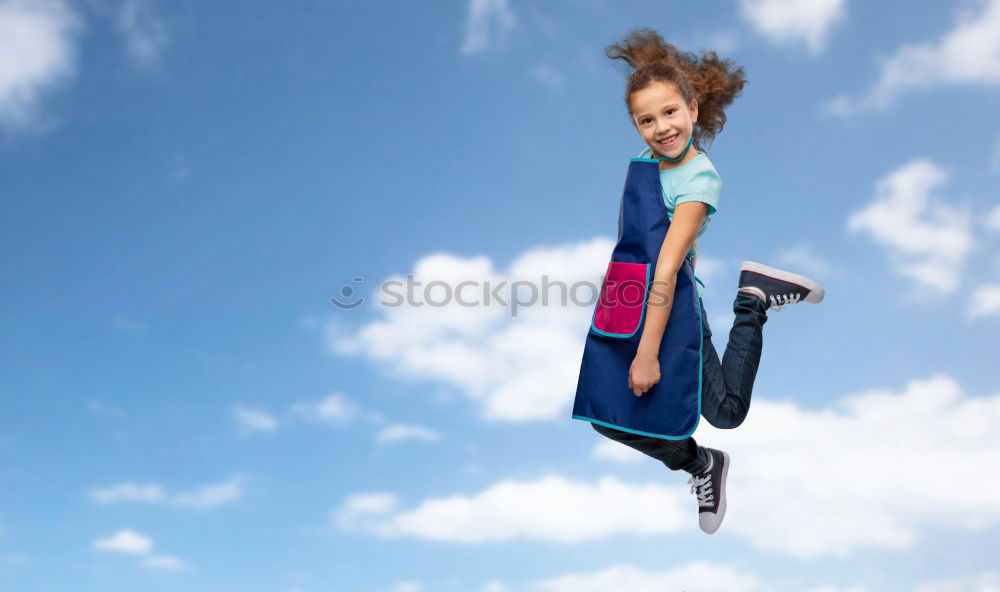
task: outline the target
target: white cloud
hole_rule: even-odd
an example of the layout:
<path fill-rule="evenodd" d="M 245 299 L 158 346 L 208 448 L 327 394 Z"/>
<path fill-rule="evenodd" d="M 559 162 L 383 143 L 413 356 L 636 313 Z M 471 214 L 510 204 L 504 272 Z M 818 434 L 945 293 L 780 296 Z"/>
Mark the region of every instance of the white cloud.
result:
<path fill-rule="evenodd" d="M 420 582 L 412 581 L 399 581 L 392 588 L 393 592 L 421 592 L 424 590 L 424 586 Z"/>
<path fill-rule="evenodd" d="M 492 580 L 484 584 L 480 592 L 512 592 L 512 589 L 508 587 L 502 582 L 498 580 Z"/>
<path fill-rule="evenodd" d="M 243 494 L 243 487 L 241 482 L 237 477 L 227 481 L 204 486 L 195 490 L 176 494 L 170 501 L 172 505 L 185 508 L 202 509 L 223 505 L 240 499 Z"/>
<path fill-rule="evenodd" d="M 721 54 L 734 53 L 741 44 L 741 38 L 739 32 L 732 30 L 724 30 L 704 35 L 704 42 L 696 42 L 694 45 L 706 47 L 710 47 L 715 51 Z"/>
<path fill-rule="evenodd" d="M 133 554 L 144 554 L 149 552 L 152 548 L 152 541 L 149 537 L 128 529 L 124 529 L 109 537 L 95 540 L 92 545 L 92 550 L 107 552 L 113 552 Z"/>
<path fill-rule="evenodd" d="M 946 86 L 969 86 L 990 87 L 1000 85 L 1000 0 L 981 1 L 967 3 L 956 11 L 955 25 L 935 41 L 903 46 L 893 55 L 882 60 L 879 78 L 865 96 L 855 100 L 840 96 L 832 101 L 830 107 L 834 113 L 847 116 L 860 109 L 885 108 L 898 96 L 907 91 L 917 91 Z"/>
<path fill-rule="evenodd" d="M 351 421 L 359 414 L 359 408 L 357 404 L 340 393 L 333 393 L 316 403 L 299 403 L 292 406 L 292 413 L 309 421 L 334 425 L 342 425 Z"/>
<path fill-rule="evenodd" d="M 123 0 L 115 19 L 116 27 L 125 40 L 129 55 L 140 64 L 147 66 L 153 64 L 158 60 L 168 41 L 166 27 L 153 11 L 148 0 Z"/>
<path fill-rule="evenodd" d="M 144 558 L 140 563 L 145 567 L 152 569 L 168 571 L 183 571 L 187 566 L 182 560 L 175 556 L 169 555 L 153 555 Z"/>
<path fill-rule="evenodd" d="M 800 577 L 790 574 L 771 581 L 764 581 L 758 574 L 739 567 L 705 560 L 698 560 L 667 569 L 650 570 L 627 564 L 618 564 L 582 573 L 570 573 L 529 582 L 521 589 L 527 592 L 584 592 L 613 590 L 666 591 L 697 590 L 701 592 L 723 591 L 728 592 L 865 592 L 863 588 L 844 588 L 836 586 L 803 587 Z M 511 588 L 496 579 L 482 586 L 481 592 L 513 592 Z"/>
<path fill-rule="evenodd" d="M 350 495 L 342 504 L 336 515 L 336 520 L 342 527 L 349 528 L 354 522 L 355 518 L 362 518 L 368 515 L 382 515 L 391 511 L 398 503 L 398 499 L 395 495 L 387 493 L 367 493 Z"/>
<path fill-rule="evenodd" d="M 985 225 L 986 229 L 991 231 L 1000 232 L 1000 205 L 994 207 L 988 215 L 985 221 Z"/>
<path fill-rule="evenodd" d="M 277 419 L 265 412 L 260 410 L 241 406 L 237 406 L 234 410 L 234 415 L 242 433 L 246 434 L 259 432 L 268 433 L 274 432 L 278 427 L 279 423 Z"/>
<path fill-rule="evenodd" d="M 591 452 L 591 458 L 597 460 L 606 460 L 617 463 L 626 464 L 636 464 L 645 458 L 655 462 L 659 462 L 651 458 L 638 452 L 634 449 L 622 443 L 607 438 L 603 438 L 596 443 Z"/>
<path fill-rule="evenodd" d="M 186 568 L 185 563 L 177 557 L 163 554 L 155 555 L 150 555 L 153 549 L 153 540 L 147 536 L 129 529 L 122 529 L 113 536 L 95 540 L 92 544 L 92 550 L 104 552 L 112 552 L 144 556 L 139 563 L 145 568 L 172 571 L 179 571 Z"/>
<path fill-rule="evenodd" d="M 17 565 L 26 565 L 32 562 L 32 560 L 29 556 L 22 554 L 0 554 L 0 564 Z M 0 532 L 2 532 L 1 528 Z"/>
<path fill-rule="evenodd" d="M 440 439 L 440 435 L 436 432 L 423 426 L 410 424 L 395 423 L 387 426 L 381 429 L 376 436 L 376 442 L 381 443 L 390 443 L 408 440 L 436 441 Z"/>
<path fill-rule="evenodd" d="M 106 404 L 94 399 L 89 399 L 87 405 L 89 410 L 95 414 L 108 415 L 116 417 L 120 417 L 124 416 L 124 412 L 120 409 L 111 405 Z"/>
<path fill-rule="evenodd" d="M 579 542 L 613 534 L 645 535 L 676 531 L 689 524 L 696 506 L 678 489 L 655 484 L 632 485 L 607 475 L 594 483 L 570 480 L 556 475 L 549 475 L 530 481 L 504 480 L 470 496 L 457 495 L 426 500 L 412 510 L 393 512 L 398 501 L 390 494 L 380 493 L 360 494 L 349 498 L 331 515 L 337 525 L 346 530 L 356 530 L 383 537 L 412 536 L 422 538 L 474 544 L 509 540 L 522 537 L 567 543 Z"/>
<path fill-rule="evenodd" d="M 81 20 L 62 0 L 2 0 L 0 4 L 0 127 L 23 129 L 40 123 L 40 103 L 44 95 L 74 76 L 76 68 L 76 35 L 81 28 Z"/>
<path fill-rule="evenodd" d="M 286 420 L 281 420 L 266 412 L 256 409 L 237 406 L 234 413 L 242 433 L 264 432 L 268 433 L 276 431 L 283 423 L 287 425 L 295 419 L 336 426 L 350 423 L 360 415 L 361 409 L 359 405 L 341 393 L 335 391 L 321 400 L 295 403 L 288 408 Z M 365 418 L 372 423 L 381 423 L 385 420 L 379 413 L 370 410 Z"/>
<path fill-rule="evenodd" d="M 117 485 L 104 488 L 95 488 L 90 490 L 89 495 L 93 502 L 106 505 L 120 502 L 132 502 L 156 504 L 162 502 L 167 497 L 160 485 L 152 484 L 121 483 Z"/>
<path fill-rule="evenodd" d="M 89 491 L 89 498 L 97 504 L 109 505 L 123 502 L 142 503 L 156 505 L 170 505 L 183 508 L 202 509 L 225 504 L 240 499 L 243 493 L 243 487 L 239 478 L 235 477 L 226 481 L 207 485 L 190 491 L 173 494 L 167 494 L 159 484 L 142 484 L 127 482 L 103 488 L 94 488 Z"/>
<path fill-rule="evenodd" d="M 978 287 L 972 294 L 969 311 L 969 315 L 974 318 L 977 317 L 991 315 L 1000 315 L 1000 285 L 993 284 Z"/>
<path fill-rule="evenodd" d="M 915 281 L 921 286 L 943 293 L 953 292 L 957 288 L 965 259 L 973 244 L 970 210 L 964 205 L 954 205 L 934 197 L 932 193 L 950 177 L 948 172 L 926 159 L 916 159 L 894 170 L 877 182 L 874 200 L 865 207 L 850 214 L 846 227 L 853 233 L 865 232 L 886 248 L 891 263 L 896 272 Z"/>
<path fill-rule="evenodd" d="M 341 355 L 362 355 L 380 364 L 397 378 L 435 381 L 457 389 L 464 396 L 480 405 L 486 420 L 523 421 L 556 418 L 573 399 L 587 329 L 600 278 L 605 271 L 615 242 L 604 237 L 590 241 L 558 247 L 532 249 L 522 254 L 503 272 L 496 271 L 487 257 L 462 258 L 440 252 L 418 260 L 411 275 L 416 282 L 413 301 L 396 306 L 391 294 L 379 302 L 378 319 L 352 332 L 331 323 L 325 331 L 329 352 Z M 443 303 L 445 292 L 441 284 L 428 286 L 433 281 L 445 283 L 452 292 L 457 287 L 465 307 L 452 298 L 445 306 L 432 306 L 427 303 Z M 531 306 L 512 303 L 509 299 L 515 281 L 520 304 L 530 301 L 532 289 L 539 301 Z M 560 302 L 563 288 L 573 288 L 576 282 L 578 289 L 568 292 L 578 304 Z M 484 292 L 494 292 L 505 301 L 499 302 L 491 295 L 487 304 Z M 399 285 L 390 288 L 396 295 L 406 292 Z M 405 282 L 405 277 L 396 276 L 386 281 Z"/>
<path fill-rule="evenodd" d="M 728 511 L 723 531 L 747 540 L 753 547 L 800 557 L 846 556 L 863 549 L 900 550 L 910 548 L 931 527 L 977 532 L 1000 524 L 1000 476 L 980 470 L 1000 457 L 1000 443 L 992 426 L 1000 424 L 1000 394 L 984 397 L 965 397 L 957 383 L 946 375 L 908 382 L 900 392 L 875 390 L 847 396 L 830 409 L 806 410 L 793 403 L 756 399 L 748 419 L 738 430 L 717 430 L 703 421 L 696 436 L 701 444 L 727 450 L 733 459 L 728 488 Z M 696 503 L 683 484 L 686 474 L 664 471 L 661 481 L 676 479 L 678 486 L 627 483 L 609 475 L 590 483 L 551 475 L 526 481 L 504 480 L 476 493 L 431 497 L 410 508 L 401 508 L 398 498 L 388 492 L 350 495 L 331 516 L 340 528 L 383 537 L 413 537 L 470 544 L 525 538 L 570 543 L 617 535 L 698 535 Z M 976 496 L 939 475 L 944 465 L 954 474 L 977 474 Z"/>
<path fill-rule="evenodd" d="M 778 252 L 778 257 L 780 264 L 787 266 L 796 270 L 796 273 L 807 275 L 824 275 L 829 274 L 832 268 L 828 261 L 818 253 L 807 243 L 801 243 L 790 247 L 782 249 Z"/>
<path fill-rule="evenodd" d="M 506 35 L 516 24 L 517 20 L 506 0 L 468 0 L 468 11 L 464 25 L 464 38 L 460 51 L 462 55 L 469 55 L 482 52 L 503 42 Z"/>
<path fill-rule="evenodd" d="M 1000 572 L 992 571 L 946 580 L 931 582 L 921 585 L 914 592 L 995 592 L 1000 591 Z"/>
<path fill-rule="evenodd" d="M 554 91 L 562 90 L 565 86 L 565 78 L 559 70 L 550 66 L 542 64 L 537 64 L 530 69 L 532 76 L 547 88 Z"/>
<path fill-rule="evenodd" d="M 528 589 L 534 592 L 605 592 L 609 590 L 659 591 L 688 590 L 696 589 L 700 592 L 764 592 L 774 589 L 763 584 L 756 574 L 736 570 L 730 567 L 702 560 L 678 568 L 655 571 L 649 571 L 626 565 L 616 565 L 593 572 L 567 575 L 532 582 Z"/>
<path fill-rule="evenodd" d="M 994 144 L 991 155 L 989 165 L 989 169 L 994 172 L 1000 171 L 1000 137 L 998 137 Z"/>
<path fill-rule="evenodd" d="M 826 44 L 832 28 L 844 19 L 846 12 L 844 0 L 814 0 L 806 3 L 796 0 L 740 0 L 741 15 L 758 33 L 762 34 L 775 44 L 785 46 L 802 44 L 813 54 L 821 53 Z"/>
<path fill-rule="evenodd" d="M 990 466 L 1000 454 L 1000 444 L 991 427 L 1000 421 L 1000 396 L 964 397 L 956 381 L 941 375 L 908 382 L 901 392 L 875 390 L 846 397 L 833 408 L 810 411 L 791 403 L 755 402 L 749 418 L 738 430 L 718 430 L 706 425 L 699 442 L 731 451 L 730 493 L 726 527 L 750 540 L 758 548 L 776 550 L 799 556 L 847 555 L 861 548 L 903 549 L 911 547 L 928 527 L 935 525 L 964 530 L 982 530 L 1000 522 L 1000 478 L 988 473 L 977 481 L 981 494 L 974 499 L 939 478 L 938 467 L 947 466 L 957 474 L 980 473 L 978 466 Z"/>
<path fill-rule="evenodd" d="M 112 316 L 112 325 L 116 328 L 129 333 L 135 333 L 143 331 L 147 326 L 143 323 L 133 318 L 121 314 Z"/>
<path fill-rule="evenodd" d="M 715 279 L 723 277 L 730 270 L 730 266 L 725 263 L 722 259 L 706 255 L 698 255 L 696 260 L 695 271 L 695 275 L 705 283 L 707 289 Z M 731 285 L 735 286 L 737 282 L 733 281 Z"/>
<path fill-rule="evenodd" d="M 172 158 L 172 161 L 170 165 L 170 173 L 172 178 L 178 180 L 183 180 L 189 177 L 191 173 L 191 168 L 189 165 L 189 158 L 183 153 L 175 153 Z"/>

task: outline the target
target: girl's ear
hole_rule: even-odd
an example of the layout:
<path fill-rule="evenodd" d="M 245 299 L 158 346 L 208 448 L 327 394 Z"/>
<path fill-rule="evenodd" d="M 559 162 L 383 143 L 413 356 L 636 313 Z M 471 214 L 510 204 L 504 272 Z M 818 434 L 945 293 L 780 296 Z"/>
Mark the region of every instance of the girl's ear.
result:
<path fill-rule="evenodd" d="M 698 106 L 697 99 L 692 99 L 690 107 L 689 105 L 689 110 L 691 114 L 693 124 L 697 122 L 698 112 Z"/>

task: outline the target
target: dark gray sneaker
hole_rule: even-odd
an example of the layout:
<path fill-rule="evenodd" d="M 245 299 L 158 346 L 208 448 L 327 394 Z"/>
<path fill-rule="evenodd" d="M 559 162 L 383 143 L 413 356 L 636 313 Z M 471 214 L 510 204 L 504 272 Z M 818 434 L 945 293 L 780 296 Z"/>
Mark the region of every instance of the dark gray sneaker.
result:
<path fill-rule="evenodd" d="M 728 454 L 723 451 L 710 448 L 705 448 L 709 453 L 710 463 L 709 467 L 701 473 L 692 475 L 688 482 L 691 486 L 691 493 L 695 494 L 698 500 L 699 508 L 699 526 L 705 533 L 712 534 L 717 531 L 725 515 L 726 509 L 726 481 L 730 460 Z"/>
<path fill-rule="evenodd" d="M 744 261 L 741 266 L 739 281 L 739 289 L 748 289 L 758 292 L 766 302 L 766 308 L 777 311 L 786 305 L 801 302 L 818 303 L 823 300 L 825 293 L 823 288 L 816 282 L 810 278 L 751 261 Z"/>

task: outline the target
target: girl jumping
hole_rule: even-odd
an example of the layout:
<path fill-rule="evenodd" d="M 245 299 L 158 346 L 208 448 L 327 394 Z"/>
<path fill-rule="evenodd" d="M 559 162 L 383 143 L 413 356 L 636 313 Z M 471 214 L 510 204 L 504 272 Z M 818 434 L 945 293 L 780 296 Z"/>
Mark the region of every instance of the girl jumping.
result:
<path fill-rule="evenodd" d="M 733 309 L 736 317 L 721 361 L 712 343 L 695 268 L 697 241 L 718 209 L 721 179 L 702 146 L 722 130 L 726 119 L 724 110 L 740 94 L 746 82 L 744 69 L 705 50 L 700 57 L 682 52 L 649 29 L 639 29 L 605 51 L 610 59 L 623 61 L 631 68 L 624 99 L 632 125 L 647 147 L 630 162 L 619 218 L 619 235 L 587 338 L 572 417 L 589 421 L 596 431 L 663 462 L 669 469 L 690 472 L 691 492 L 697 496 L 700 528 L 709 535 L 718 529 L 726 512 L 726 480 L 731 458 L 725 451 L 699 446 L 691 436 L 701 415 L 716 428 L 731 429 L 740 425 L 747 416 L 763 343 L 762 329 L 770 311 L 798 302 L 820 303 L 825 291 L 810 278 L 750 261 L 742 262 Z"/>

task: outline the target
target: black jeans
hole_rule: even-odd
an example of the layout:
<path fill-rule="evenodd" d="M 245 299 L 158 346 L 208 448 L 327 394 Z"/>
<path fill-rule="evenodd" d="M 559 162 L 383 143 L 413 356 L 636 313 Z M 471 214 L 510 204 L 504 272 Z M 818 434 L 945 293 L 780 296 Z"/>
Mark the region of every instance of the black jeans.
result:
<path fill-rule="evenodd" d="M 752 389 L 761 356 L 763 339 L 763 326 L 767 320 L 766 305 L 755 295 L 739 291 L 733 303 L 735 318 L 721 363 L 711 339 L 711 334 L 703 304 L 701 310 L 703 333 L 703 374 L 701 415 L 714 427 L 725 429 L 735 428 L 743 422 L 749 410 Z M 672 470 L 683 470 L 693 474 L 703 471 L 708 464 L 708 452 L 691 437 L 681 440 L 671 440 L 627 432 L 592 423 L 594 429 L 605 436 L 623 443 L 661 461 Z"/>

